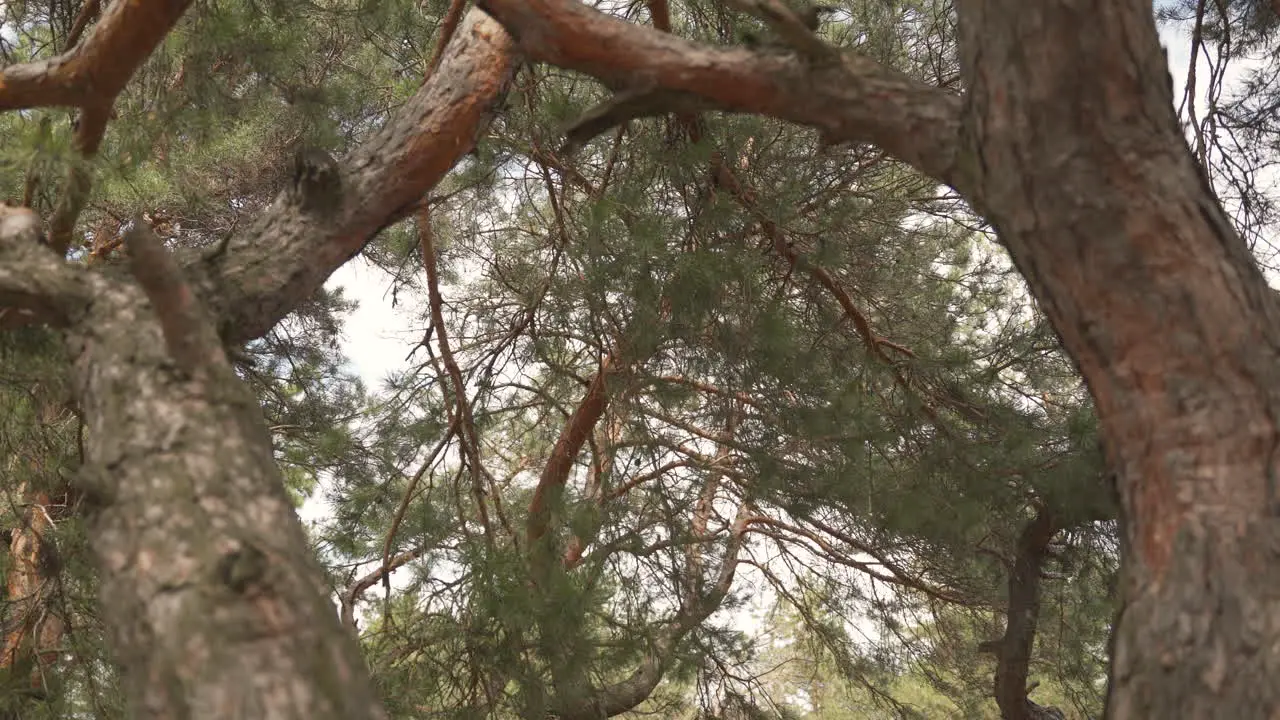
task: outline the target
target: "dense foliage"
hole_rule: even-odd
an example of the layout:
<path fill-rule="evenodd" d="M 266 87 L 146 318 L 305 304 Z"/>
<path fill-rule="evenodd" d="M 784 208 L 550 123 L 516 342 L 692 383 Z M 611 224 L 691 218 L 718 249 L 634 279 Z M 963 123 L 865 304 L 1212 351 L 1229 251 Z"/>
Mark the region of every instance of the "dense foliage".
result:
<path fill-rule="evenodd" d="M 327 290 L 235 355 L 237 371 L 258 393 L 292 497 L 328 509 L 311 533 L 344 619 L 357 629 L 372 673 L 392 717 L 540 717 L 591 688 L 605 690 L 624 711 L 690 718 L 999 717 L 992 677 L 1021 641 L 1035 642 L 1027 677 L 1035 701 L 1076 719 L 1101 713 L 1118 557 L 1113 503 L 1087 392 L 1002 251 L 955 195 L 868 145 L 825 146 L 810 132 L 758 117 L 694 113 L 646 119 L 603 132 L 580 148 L 562 148 L 564 130 L 605 97 L 595 84 L 546 66 L 524 66 L 475 152 L 406 220 L 383 231 L 363 254 L 421 338 L 394 377 L 368 388 L 341 354 L 342 320 L 356 300 Z M 71 221 L 76 262 L 116 264 L 120 236 L 139 217 L 175 247 L 211 248 L 276 194 L 301 148 L 343 154 L 381 124 L 429 74 L 449 3 L 372 0 L 298 3 L 204 0 L 191 10 L 120 96 L 97 156 L 87 162 L 72 148 L 76 119 L 58 108 L 0 114 L 0 195 L 50 218 L 65 217 L 85 161 L 96 179 Z M 0 334 L 0 443 L 11 550 L 1 681 L 14 717 L 121 717 L 125 711 L 93 603 L 95 578 L 69 479 L 78 469 L 76 409 L 68 403 L 59 346 L 37 328 Z M 1217 44 L 1210 109 L 1194 110 L 1201 88 L 1190 88 L 1185 112 L 1215 186 L 1235 203 L 1241 232 L 1261 243 L 1274 220 L 1274 189 L 1259 181 L 1276 160 L 1275 13 L 1263 2 L 1168 8 L 1196 26 L 1196 48 Z M 933 84 L 953 85 L 957 76 L 952 12 L 945 0 L 842 0 L 823 18 L 822 37 Z M 45 57 L 66 48 L 84 8 L 75 0 L 37 0 L 2 5 L 4 64 Z M 762 28 L 717 1 L 631 3 L 617 12 L 691 38 L 731 45 Z M 32 566 L 20 552 L 35 506 L 49 513 L 36 545 L 60 556 L 56 567 Z M 1271 54 L 1228 97 L 1222 67 L 1265 50 Z M 1039 613 L 1026 638 L 1008 617 Z M 38 604 L 13 595 L 17 587 L 41 587 Z M 32 617 L 59 619 L 56 633 Z"/>

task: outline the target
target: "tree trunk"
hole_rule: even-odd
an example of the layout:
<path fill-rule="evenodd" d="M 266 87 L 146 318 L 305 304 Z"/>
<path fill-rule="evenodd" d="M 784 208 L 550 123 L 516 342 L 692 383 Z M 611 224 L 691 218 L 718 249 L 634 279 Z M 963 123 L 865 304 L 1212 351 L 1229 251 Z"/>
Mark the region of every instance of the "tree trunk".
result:
<path fill-rule="evenodd" d="M 385 227 L 404 217 L 471 147 L 507 88 L 515 61 L 508 35 L 482 13 L 473 10 L 463 19 L 431 77 L 384 125 L 338 163 L 320 151 L 300 154 L 283 191 L 256 219 L 213 251 L 174 259 L 140 218 L 126 237 L 134 278 L 123 277 L 118 268 L 80 268 L 41 242 L 41 220 L 28 210 L 0 207 L 0 319 L 15 325 L 43 321 L 61 329 L 67 340 L 74 391 L 85 425 L 84 465 L 76 487 L 82 493 L 101 576 L 101 605 L 135 718 L 354 719 L 384 717 L 358 649 L 340 623 L 322 573 L 287 497 L 257 400 L 236 377 L 222 348 L 257 338 L 321 287 L 325 279 Z M 110 106 L 117 90 L 188 3 L 117 2 L 76 50 L 57 60 L 4 67 L 0 108 L 71 104 L 97 110 Z M 89 77 L 77 71 L 106 55 L 121 61 Z"/>
<path fill-rule="evenodd" d="M 995 654 L 997 661 L 993 693 L 1001 712 L 1002 720 L 1031 720 L 1057 709 L 1042 708 L 1028 698 L 1028 681 L 1041 604 L 1041 574 L 1050 542 L 1060 528 L 1052 510 L 1040 506 L 1035 516 L 1020 533 L 1013 562 L 1009 564 L 1008 592 L 1005 633 L 1001 639 L 980 643 L 979 650 Z"/>
<path fill-rule="evenodd" d="M 960 0 L 957 4 L 969 87 L 967 129 L 975 153 L 976 203 L 994 225 L 1082 373 L 1095 399 L 1122 505 L 1124 601 L 1115 632 L 1108 710 L 1110 718 L 1271 718 L 1280 711 L 1280 526 L 1275 474 L 1280 406 L 1280 308 L 1243 243 L 1228 223 L 1175 123 L 1169 78 L 1148 1 L 1028 2 L 1021 0 Z"/>
<path fill-rule="evenodd" d="M 91 533 L 101 572 L 101 607 L 137 718 L 369 718 L 382 716 L 355 643 L 341 626 L 322 575 L 285 491 L 256 398 L 229 374 L 191 377 L 173 364 L 150 303 L 134 285 L 101 282 L 89 316 L 69 333 L 76 395 L 86 421 L 84 489 Z"/>

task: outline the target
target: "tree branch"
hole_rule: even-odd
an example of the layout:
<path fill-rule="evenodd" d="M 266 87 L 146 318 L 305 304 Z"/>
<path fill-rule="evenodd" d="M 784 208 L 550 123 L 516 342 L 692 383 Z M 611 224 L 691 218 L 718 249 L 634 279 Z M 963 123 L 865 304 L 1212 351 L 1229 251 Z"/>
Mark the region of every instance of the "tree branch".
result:
<path fill-rule="evenodd" d="M 230 373 L 230 366 L 216 330 L 196 298 L 175 259 L 143 219 L 139 216 L 123 239 L 129 257 L 132 272 L 148 298 L 157 317 L 170 355 L 181 370 L 192 375 L 220 370 Z"/>
<path fill-rule="evenodd" d="M 16 208 L 0 205 L 0 330 L 39 321 L 61 326 L 70 322 L 90 300 L 90 290 L 75 268 L 69 266 L 42 243 L 39 217 L 28 208 Z"/>
<path fill-rule="evenodd" d="M 624 680 L 592 691 L 587 701 L 575 707 L 557 709 L 562 720 L 591 720 L 618 715 L 633 709 L 650 696 L 661 680 L 680 642 L 719 608 L 727 596 L 735 577 L 744 535 L 751 520 L 746 502 L 740 505 L 736 518 L 729 530 L 729 538 L 715 582 L 707 593 L 700 596 L 694 604 L 681 609 L 674 621 L 656 638 L 637 669 Z"/>
<path fill-rule="evenodd" d="M 64 51 L 72 49 L 79 41 L 90 21 L 99 13 L 101 4 L 100 0 L 87 0 L 81 7 L 74 20 L 65 42 Z"/>
<path fill-rule="evenodd" d="M 285 192 L 244 232 L 231 240 L 225 253 L 207 260 L 208 285 L 201 290 L 221 318 L 224 335 L 231 341 L 244 341 L 260 336 L 323 284 L 331 273 L 356 254 L 382 229 L 408 215 L 416 204 L 475 143 L 498 99 L 504 94 L 515 61 L 510 37 L 496 22 L 476 9 L 467 14 L 445 51 L 439 67 L 392 120 L 337 165 L 339 194 L 324 212 L 309 211 Z"/>
<path fill-rule="evenodd" d="M 995 654 L 997 661 L 994 695 L 1004 720 L 1036 720 L 1039 706 L 1029 700 L 1027 684 L 1030 660 L 1036 632 L 1040 607 L 1040 574 L 1050 541 L 1060 528 L 1053 514 L 1046 508 L 1042 507 L 1024 529 L 1018 540 L 1016 557 L 1008 577 L 1008 601 L 1006 629 L 1002 640 L 980 643 L 979 650 Z"/>
<path fill-rule="evenodd" d="M 21 109 L 42 106 L 71 106 L 110 105 L 138 68 L 173 27 L 190 4 L 190 0 L 131 0 L 110 3 L 100 21 L 80 46 L 47 60 L 9 66 L 0 71 L 0 110 Z"/>
<path fill-rule="evenodd" d="M 613 87 L 634 86 L 637 82 L 650 83 L 657 89 L 698 95 L 725 111 L 757 113 L 817 128 L 827 142 L 863 141 L 875 143 L 923 172 L 963 190 L 971 189 L 957 167 L 962 135 L 960 98 L 853 54 L 841 54 L 839 62 L 815 64 L 790 55 L 703 46 L 657 30 L 634 25 L 606 15 L 573 0 L 478 0 L 478 4 L 511 31 L 528 58 L 594 75 Z"/>
<path fill-rule="evenodd" d="M 556 494 L 562 491 L 577 456 L 587 438 L 608 406 L 607 379 L 618 372 L 618 364 L 615 358 L 607 357 L 589 386 L 587 392 L 563 428 L 549 459 L 544 467 L 530 502 L 526 532 L 529 549 L 536 556 L 542 552 L 536 547 L 548 531 L 551 517 L 551 510 Z"/>
<path fill-rule="evenodd" d="M 365 592 L 375 584 L 389 575 L 395 570 L 422 556 L 426 552 L 426 548 L 417 548 L 383 560 L 379 566 L 353 583 L 343 591 L 340 599 L 342 624 L 346 627 L 355 630 L 355 606 Z"/>

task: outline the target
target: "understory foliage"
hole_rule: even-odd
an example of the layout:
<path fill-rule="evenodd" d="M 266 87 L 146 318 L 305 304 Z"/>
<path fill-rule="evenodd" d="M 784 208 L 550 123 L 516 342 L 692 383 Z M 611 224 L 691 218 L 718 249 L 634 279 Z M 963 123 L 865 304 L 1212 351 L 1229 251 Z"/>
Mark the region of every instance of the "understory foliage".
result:
<path fill-rule="evenodd" d="M 542 717 L 577 695 L 621 696 L 629 679 L 645 689 L 625 713 L 687 718 L 999 717 L 992 680 L 1015 599 L 1011 568 L 1034 553 L 1040 599 L 1028 682 L 1033 700 L 1073 719 L 1100 715 L 1118 558 L 1114 507 L 1087 392 L 999 246 L 953 194 L 868 145 L 823 146 L 813 133 L 763 118 L 714 114 L 656 117 L 607 131 L 570 153 L 563 130 L 606 96 L 597 84 L 550 67 L 524 66 L 473 154 L 407 219 L 381 233 L 360 259 L 416 338 L 391 377 L 362 379 L 341 351 L 344 319 L 357 302 L 333 284 L 261 339 L 232 353 L 238 371 L 259 396 L 289 489 L 298 505 L 323 509 L 310 531 L 342 614 L 358 633 L 383 700 L 393 718 Z M 339 156 L 379 126 L 423 81 L 449 9 L 444 0 L 329 0 L 319 3 L 204 0 L 193 7 L 121 95 L 93 168 L 97 180 L 75 227 L 76 262 L 120 263 L 119 239 L 132 222 L 146 222 L 175 247 L 211 247 L 274 197 L 297 150 L 318 147 Z M 56 564 L 29 569 L 11 542 L 0 693 L 12 717 L 124 717 L 119 688 L 94 607 L 95 579 L 69 478 L 78 470 L 78 417 L 60 372 L 61 348 L 38 329 L 0 333 L 0 475 L 11 538 L 31 528 L 31 506 L 50 509 L 41 539 Z M 1264 2 L 1166 8 L 1169 21 L 1196 25 L 1197 52 L 1215 52 L 1211 107 L 1184 111 L 1216 189 L 1231 201 L 1242 233 L 1262 244 L 1275 218 L 1266 182 L 1277 148 L 1275 17 Z M 942 0 L 840 0 L 819 29 L 824 38 L 935 85 L 957 78 L 951 7 Z M 52 109 L 0 115 L 0 196 L 51 217 L 67 189 L 74 117 Z M 62 51 L 82 6 L 74 0 L 4 3 L 0 47 L 6 65 Z M 761 29 L 717 1 L 630 3 L 616 12 L 703 41 L 732 44 Z M 1230 96 L 1220 68 L 1246 56 L 1260 59 Z M 1033 548 L 1022 539 L 1038 520 L 1051 523 L 1051 540 Z M 41 589 L 38 607 L 13 597 L 16 579 Z M 58 633 L 42 633 L 29 614 L 58 617 Z"/>

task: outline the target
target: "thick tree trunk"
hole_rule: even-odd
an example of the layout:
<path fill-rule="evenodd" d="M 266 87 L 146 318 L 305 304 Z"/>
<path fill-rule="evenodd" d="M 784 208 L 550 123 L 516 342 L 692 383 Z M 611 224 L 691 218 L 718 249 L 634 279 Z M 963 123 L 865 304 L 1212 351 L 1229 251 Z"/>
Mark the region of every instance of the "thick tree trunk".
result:
<path fill-rule="evenodd" d="M 341 164 L 318 151 L 300 155 L 285 188 L 254 222 L 211 253 L 187 256 L 181 267 L 140 220 L 126 238 L 135 279 L 122 278 L 118 267 L 87 270 L 41 244 L 41 221 L 28 210 L 0 207 L 0 314 L 15 323 L 46 322 L 62 329 L 68 341 L 74 391 L 85 422 L 84 465 L 77 483 L 84 496 L 101 575 L 102 609 L 135 718 L 376 718 L 384 716 L 355 643 L 340 624 L 327 586 L 284 489 L 258 403 L 228 365 L 221 342 L 236 344 L 258 337 L 319 288 L 327 277 L 384 227 L 405 216 L 472 145 L 511 78 L 514 57 L 508 35 L 483 13 L 472 11 L 463 19 L 435 71 L 418 92 Z M 0 85 L 0 108 L 69 103 L 103 108 L 116 91 L 114 69 L 86 89 L 59 68 L 82 67 L 83 58 L 6 67 Z M 162 13 L 149 1 L 117 3 L 81 46 L 89 59 L 128 44 L 120 57 L 139 61 L 163 34 L 146 34 L 187 5 L 170 2 Z"/>
<path fill-rule="evenodd" d="M 175 366 L 149 303 L 135 286 L 102 282 L 89 316 L 70 333 L 75 389 L 86 422 L 84 487 L 94 548 L 101 568 L 101 607 L 137 718 L 368 718 L 382 716 L 355 643 L 340 624 L 323 578 L 285 492 L 255 397 L 229 373 L 192 376 Z"/>
<path fill-rule="evenodd" d="M 1097 405 L 1123 508 L 1125 603 L 1117 623 L 1108 709 L 1110 718 L 1272 718 L 1280 710 L 1280 501 L 1276 488 L 1280 378 L 1280 309 L 1245 246 L 1227 222 L 1175 123 L 1166 64 L 1158 42 L 1149 1 L 1027 2 L 1023 0 L 961 0 L 957 3 L 969 83 L 968 131 L 975 150 L 976 203 L 996 228 L 1087 381 Z"/>

